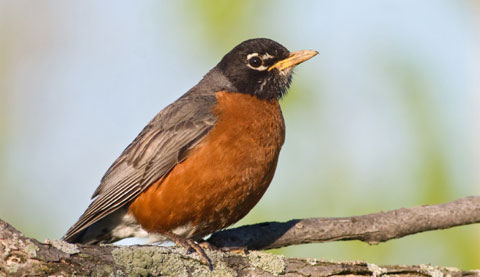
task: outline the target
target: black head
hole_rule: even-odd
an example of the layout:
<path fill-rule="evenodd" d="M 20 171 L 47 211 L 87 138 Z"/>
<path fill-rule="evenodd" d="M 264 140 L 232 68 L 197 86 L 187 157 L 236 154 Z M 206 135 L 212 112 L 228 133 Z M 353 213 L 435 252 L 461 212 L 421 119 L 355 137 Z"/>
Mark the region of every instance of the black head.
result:
<path fill-rule="evenodd" d="M 292 70 L 296 65 L 316 55 L 317 51 L 306 50 L 292 53 L 282 45 L 272 40 L 263 38 L 246 40 L 227 53 L 216 67 L 218 68 L 239 92 L 250 94 L 262 99 L 281 98 L 286 92 L 291 82 Z"/>

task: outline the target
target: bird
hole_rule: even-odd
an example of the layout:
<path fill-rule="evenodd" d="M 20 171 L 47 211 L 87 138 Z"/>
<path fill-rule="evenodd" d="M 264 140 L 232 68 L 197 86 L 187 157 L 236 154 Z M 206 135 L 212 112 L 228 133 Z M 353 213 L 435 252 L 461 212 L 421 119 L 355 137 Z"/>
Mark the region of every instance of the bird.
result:
<path fill-rule="evenodd" d="M 98 187 L 92 195 L 92 203 L 62 238 L 66 242 L 92 245 L 102 243 L 111 243 L 129 237 L 147 238 L 151 243 L 169 240 L 198 253 L 202 261 L 211 267 L 211 262 L 199 243 L 203 237 L 229 226 L 241 219 L 255 206 L 270 185 L 275 172 L 280 151 L 285 139 L 285 125 L 279 101 L 286 94 L 291 82 L 294 67 L 318 54 L 314 49 L 291 52 L 278 42 L 265 38 L 257 38 L 244 41 L 236 46 L 192 88 L 158 113 L 126 148 L 105 173 Z"/>

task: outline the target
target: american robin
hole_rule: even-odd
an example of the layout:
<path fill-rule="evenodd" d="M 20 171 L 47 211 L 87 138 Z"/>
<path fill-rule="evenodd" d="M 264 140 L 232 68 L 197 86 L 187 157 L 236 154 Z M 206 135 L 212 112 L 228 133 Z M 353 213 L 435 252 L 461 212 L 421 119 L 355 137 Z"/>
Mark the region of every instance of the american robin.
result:
<path fill-rule="evenodd" d="M 217 65 L 205 75 L 201 81 L 177 100 L 158 113 L 106 172 L 93 196 L 94 200 L 79 219 L 67 232 L 63 239 L 68 242 L 88 244 L 109 243 L 128 237 L 148 237 L 151 242 L 170 240 L 185 247 L 196 249 L 203 261 L 212 266 L 198 242 L 202 237 L 235 223 L 247 214 L 261 198 L 272 180 L 285 135 L 284 119 L 278 102 L 286 93 L 291 81 L 293 67 L 315 56 L 318 52 L 311 50 L 289 52 L 284 46 L 270 39 L 260 38 L 244 41 L 227 53 Z"/>

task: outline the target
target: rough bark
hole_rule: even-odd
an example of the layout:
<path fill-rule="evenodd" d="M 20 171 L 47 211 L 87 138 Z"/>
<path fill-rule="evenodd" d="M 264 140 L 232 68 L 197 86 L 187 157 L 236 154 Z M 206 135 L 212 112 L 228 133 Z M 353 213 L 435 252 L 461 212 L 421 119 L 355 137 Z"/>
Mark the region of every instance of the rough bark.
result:
<path fill-rule="evenodd" d="M 363 262 L 337 262 L 309 259 L 296 259 L 254 251 L 239 253 L 206 250 L 214 265 L 213 272 L 201 263 L 196 253 L 188 253 L 184 248 L 153 246 L 88 246 L 69 244 L 62 241 L 49 241 L 41 243 L 34 239 L 26 237 L 6 223 L 0 220 L 0 276 L 174 276 L 338 276 L 342 275 L 359 276 L 480 276 L 480 270 L 466 271 L 449 267 L 435 267 L 428 265 L 418 265 L 406 266 L 402 265 L 380 266 Z M 322 241 L 357 239 L 370 243 L 374 243 L 423 231 L 479 222 L 480 197 L 469 197 L 440 205 L 419 207 L 349 218 L 317 219 L 296 220 L 285 223 L 267 223 L 237 228 L 237 231 L 225 231 L 212 236 L 211 241 L 219 246 L 245 246 L 251 249 L 259 249 L 280 247 L 288 245 Z M 346 233 L 342 233 L 344 228 L 351 229 Z M 278 227 L 280 233 L 275 232 Z M 240 240 L 245 235 L 245 240 Z"/>
<path fill-rule="evenodd" d="M 443 204 L 400 209 L 389 211 L 359 216 L 340 218 L 312 218 L 297 220 L 292 220 L 283 223 L 271 222 L 250 225 L 218 232 L 212 235 L 208 242 L 220 247 L 246 247 L 253 250 L 269 249 L 308 243 L 345 240 L 359 240 L 370 244 L 374 244 L 426 231 L 443 229 L 480 222 L 480 197 L 471 196 Z"/>
<path fill-rule="evenodd" d="M 392 276 L 477 276 L 480 271 L 462 271 L 456 268 L 434 267 L 427 265 L 401 266 L 379 266 L 363 262 L 334 262 L 309 259 L 296 259 L 254 251 L 244 254 L 227 253 L 218 251 L 207 251 L 214 264 L 214 271 L 209 271 L 208 267 L 200 263 L 197 255 L 193 253 L 186 253 L 185 249 L 176 247 L 144 246 L 86 246 L 70 244 L 62 241 L 56 241 L 41 243 L 35 240 L 24 236 L 5 222 L 0 221 L 0 276 L 159 276 L 309 276 L 336 276 L 340 275 L 359 276 L 378 276 L 388 274 Z"/>

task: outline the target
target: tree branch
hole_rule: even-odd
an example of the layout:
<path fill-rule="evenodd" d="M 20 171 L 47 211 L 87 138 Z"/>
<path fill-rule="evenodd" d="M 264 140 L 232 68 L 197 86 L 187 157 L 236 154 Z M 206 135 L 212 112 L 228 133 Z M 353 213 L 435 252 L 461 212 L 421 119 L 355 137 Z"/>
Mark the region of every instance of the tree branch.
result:
<path fill-rule="evenodd" d="M 358 240 L 373 244 L 421 232 L 448 228 L 480 222 L 480 197 L 465 197 L 445 204 L 407 208 L 359 216 L 340 218 L 313 218 L 298 220 L 292 220 L 283 223 L 275 222 L 270 222 L 244 226 L 215 233 L 210 237 L 209 242 L 219 247 L 246 247 L 253 250 L 269 249 L 308 243 L 345 240 Z"/>
<path fill-rule="evenodd" d="M 65 276 L 155 276 L 159 275 L 176 276 L 203 275 L 222 276 L 330 276 L 334 275 L 367 276 L 393 275 L 400 276 L 480 276 L 480 271 L 464 271 L 449 267 L 434 267 L 427 265 L 399 266 L 379 266 L 362 262 L 334 262 L 309 259 L 295 259 L 254 251 L 242 255 L 228 252 L 206 250 L 214 265 L 214 271 L 209 271 L 207 266 L 200 263 L 197 253 L 186 253 L 185 249 L 177 247 L 143 246 L 132 246 L 128 247 L 111 245 L 93 246 L 75 245 L 60 241 L 41 243 L 34 239 L 26 237 L 11 226 L 0 220 L 0 276 L 42 276 L 46 275 Z M 237 228 L 216 233 L 208 240 L 215 245 L 222 247 L 246 247 L 250 249 L 268 249 L 297 244 L 326 241 L 356 239 L 370 243 L 376 243 L 420 232 L 480 222 L 480 197 L 467 197 L 445 204 L 419 207 L 346 218 L 317 218 L 289 221 L 285 223 L 265 223 Z"/>
<path fill-rule="evenodd" d="M 214 265 L 214 271 L 209 271 L 208 267 L 200 262 L 197 253 L 188 254 L 184 248 L 176 247 L 146 246 L 116 246 L 112 245 L 96 246 L 75 245 L 60 241 L 41 243 L 33 239 L 26 237 L 6 223 L 0 220 L 0 276 L 154 276 L 306 276 L 336 276 L 340 275 L 357 276 L 478 276 L 480 271 L 464 271 L 450 267 L 435 267 L 428 265 L 396 266 L 383 266 L 362 262 L 336 262 L 308 259 L 286 258 L 282 256 L 253 251 L 245 255 L 216 251 L 206 251 Z"/>

